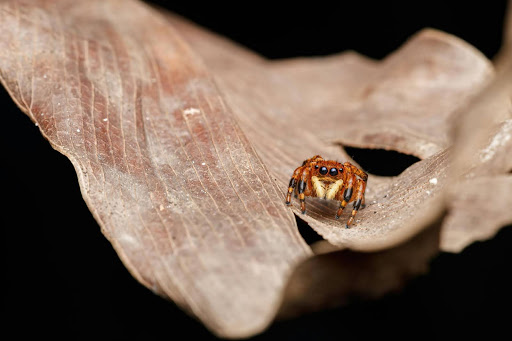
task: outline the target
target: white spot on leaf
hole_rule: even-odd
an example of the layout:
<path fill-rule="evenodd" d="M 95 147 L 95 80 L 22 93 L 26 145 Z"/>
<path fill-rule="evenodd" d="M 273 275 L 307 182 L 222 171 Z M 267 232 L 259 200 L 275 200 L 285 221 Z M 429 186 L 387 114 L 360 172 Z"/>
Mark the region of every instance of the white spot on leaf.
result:
<path fill-rule="evenodd" d="M 188 108 L 183 111 L 184 115 L 192 115 L 200 113 L 200 110 L 196 108 L 190 107 L 192 108 Z"/>
<path fill-rule="evenodd" d="M 497 150 L 499 150 L 501 146 L 504 146 L 507 141 L 510 140 L 512 132 L 512 118 L 504 121 L 498 132 L 491 140 L 489 144 L 486 148 L 482 149 L 479 156 L 481 162 L 486 162 L 490 160 L 495 154 Z"/>

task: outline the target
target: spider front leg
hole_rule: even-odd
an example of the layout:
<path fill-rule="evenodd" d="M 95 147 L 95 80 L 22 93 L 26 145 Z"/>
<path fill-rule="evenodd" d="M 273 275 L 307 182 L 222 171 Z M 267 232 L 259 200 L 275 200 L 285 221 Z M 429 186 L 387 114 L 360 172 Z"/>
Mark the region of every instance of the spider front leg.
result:
<path fill-rule="evenodd" d="M 298 183 L 302 173 L 305 168 L 306 167 L 302 166 L 296 169 L 293 174 L 290 181 L 286 197 L 286 202 L 285 200 L 286 205 L 291 205 L 291 196 L 297 184 Z"/>
<path fill-rule="evenodd" d="M 305 214 L 306 210 L 305 201 L 305 193 L 310 173 L 310 169 L 306 168 L 302 173 L 301 179 L 300 180 L 298 184 L 298 189 L 300 204 L 302 214 Z"/>
<path fill-rule="evenodd" d="M 323 160 L 323 159 L 320 155 L 316 155 L 312 157 L 303 161 L 302 166 L 296 168 L 291 178 L 288 189 L 286 197 L 286 202 L 285 200 L 286 205 L 291 205 L 291 196 L 303 174 L 306 169 L 309 169 L 311 163 L 317 162 Z M 303 181 L 306 183 L 307 179 L 306 177 Z M 309 175 L 309 170 L 307 174 Z"/>
<path fill-rule="evenodd" d="M 354 218 L 358 211 L 362 204 L 363 206 L 364 204 L 364 195 L 366 187 L 366 181 L 359 179 L 358 179 L 355 186 L 356 190 L 356 196 L 355 201 L 353 205 L 353 209 L 351 213 L 351 215 L 346 225 L 346 229 L 347 227 L 348 229 L 353 222 Z"/>
<path fill-rule="evenodd" d="M 355 175 L 350 175 L 347 180 L 347 183 L 342 187 L 345 188 L 345 189 L 341 198 L 340 206 L 336 214 L 335 219 L 339 219 L 341 216 L 344 209 L 350 200 L 351 200 L 353 192 L 353 185 L 356 180 L 356 179 Z"/>

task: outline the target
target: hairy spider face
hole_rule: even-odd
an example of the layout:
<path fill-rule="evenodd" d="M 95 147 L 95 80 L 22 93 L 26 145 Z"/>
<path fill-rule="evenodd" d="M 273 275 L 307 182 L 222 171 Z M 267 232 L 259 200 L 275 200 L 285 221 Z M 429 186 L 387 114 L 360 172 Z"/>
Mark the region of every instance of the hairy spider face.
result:
<path fill-rule="evenodd" d="M 323 181 L 332 182 L 342 179 L 342 175 L 344 170 L 343 165 L 339 163 L 334 161 L 320 161 L 322 162 L 317 162 L 315 166 L 311 169 L 311 175 L 314 176 Z"/>

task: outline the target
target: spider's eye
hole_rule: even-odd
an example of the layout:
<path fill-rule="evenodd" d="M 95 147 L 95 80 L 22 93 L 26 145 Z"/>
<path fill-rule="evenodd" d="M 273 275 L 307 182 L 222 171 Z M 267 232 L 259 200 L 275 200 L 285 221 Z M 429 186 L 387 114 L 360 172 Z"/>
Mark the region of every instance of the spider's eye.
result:
<path fill-rule="evenodd" d="M 328 173 L 328 169 L 324 166 L 320 168 L 319 172 L 320 174 L 325 175 Z"/>
<path fill-rule="evenodd" d="M 320 167 L 317 165 L 315 165 L 315 169 L 318 169 Z"/>
<path fill-rule="evenodd" d="M 338 175 L 338 169 L 334 168 L 331 168 L 330 170 L 330 174 L 331 176 L 335 176 Z"/>
<path fill-rule="evenodd" d="M 343 172 L 343 168 L 341 166 L 339 169 L 340 174 L 341 173 Z"/>

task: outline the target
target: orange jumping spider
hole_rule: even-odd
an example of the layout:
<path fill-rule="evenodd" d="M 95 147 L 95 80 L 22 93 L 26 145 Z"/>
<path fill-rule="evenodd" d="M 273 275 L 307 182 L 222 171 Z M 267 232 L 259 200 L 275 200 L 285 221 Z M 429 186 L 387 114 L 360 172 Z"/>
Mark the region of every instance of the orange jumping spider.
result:
<path fill-rule="evenodd" d="M 364 195 L 368 176 L 366 173 L 348 162 L 342 164 L 338 162 L 329 160 L 324 160 L 321 156 L 317 155 L 304 161 L 302 165 L 295 170 L 290 181 L 288 191 L 286 197 L 286 204 L 291 205 L 291 196 L 295 188 L 295 190 L 299 197 L 302 213 L 306 212 L 305 201 L 305 196 L 317 197 L 332 200 L 340 201 L 340 205 L 335 217 L 337 219 L 340 217 L 347 203 L 354 201 L 352 213 L 345 227 L 349 228 L 352 223 L 357 212 L 362 205 L 364 207 L 365 199 Z"/>

